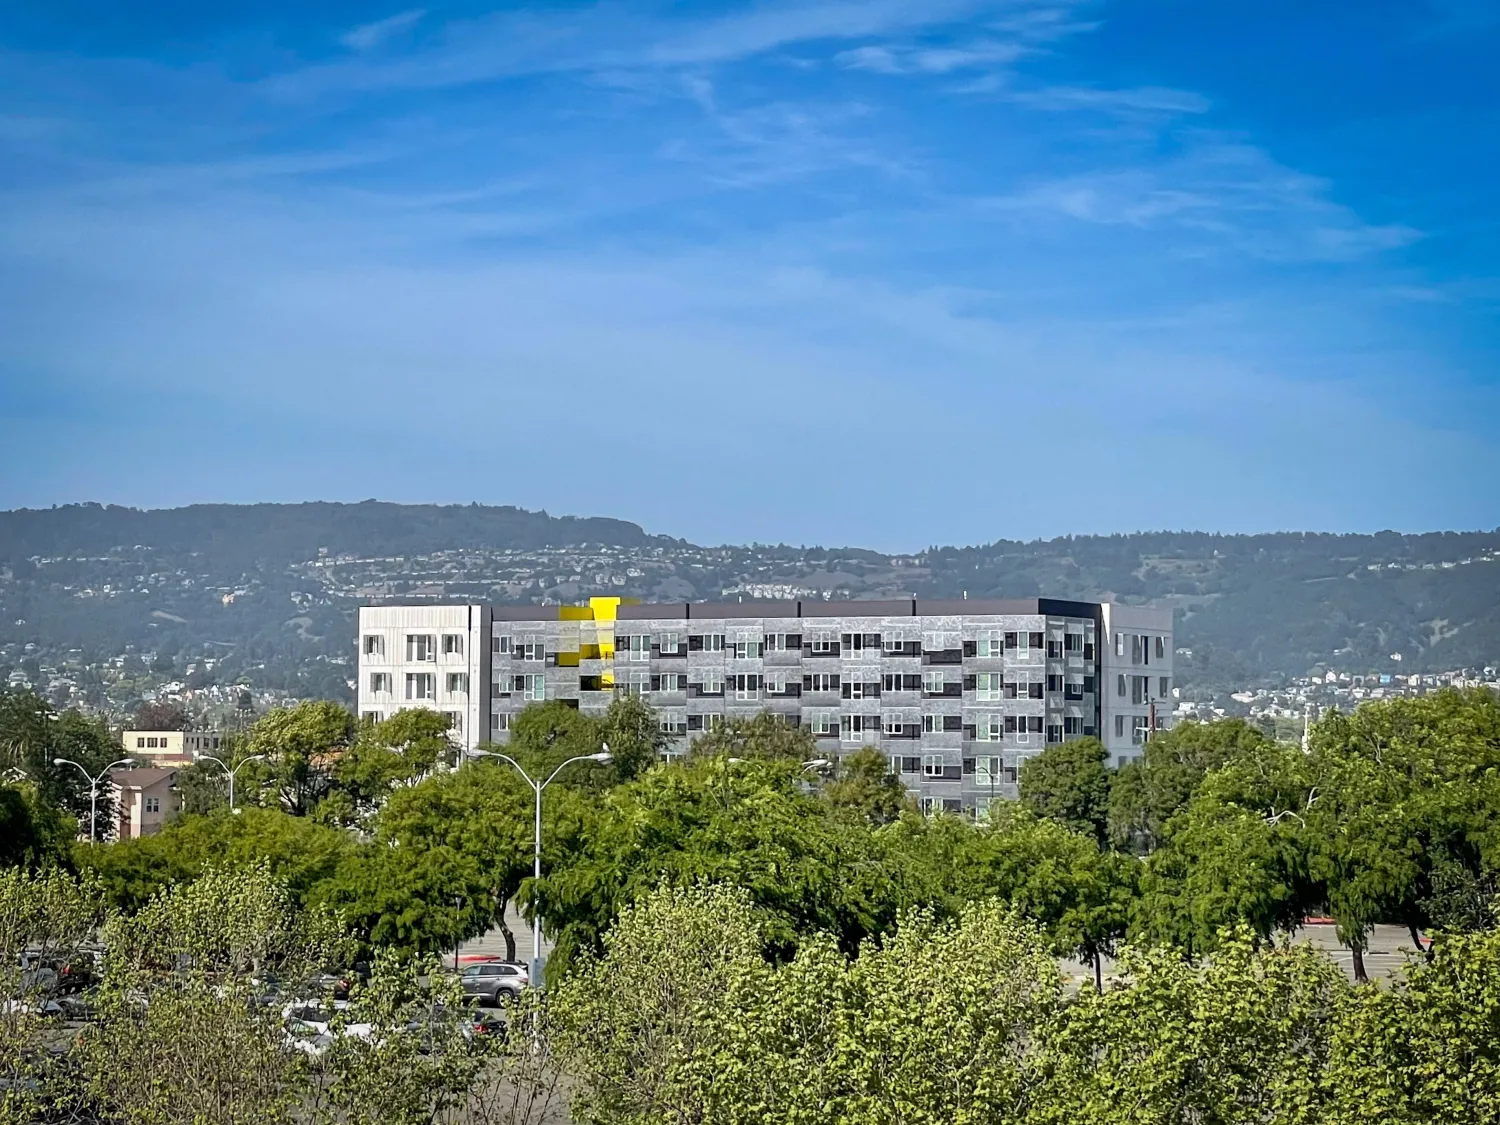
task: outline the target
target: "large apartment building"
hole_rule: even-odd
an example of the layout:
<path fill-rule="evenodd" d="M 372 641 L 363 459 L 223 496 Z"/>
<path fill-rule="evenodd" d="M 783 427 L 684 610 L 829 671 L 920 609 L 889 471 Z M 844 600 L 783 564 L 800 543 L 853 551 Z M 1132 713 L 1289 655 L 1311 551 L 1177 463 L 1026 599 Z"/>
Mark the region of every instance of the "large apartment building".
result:
<path fill-rule="evenodd" d="M 404 605 L 363 607 L 359 616 L 359 713 L 374 721 L 416 705 L 448 713 L 455 738 L 466 748 L 507 740 L 513 717 L 531 702 L 556 699 L 589 712 L 602 712 L 618 693 L 639 694 L 656 708 L 673 753 L 726 719 L 770 711 L 811 730 L 829 760 L 871 744 L 885 753 L 906 786 L 929 809 L 981 812 L 995 799 L 1015 797 L 1018 768 L 1049 744 L 1089 735 L 1100 737 L 1117 767 L 1138 756 L 1151 728 L 1166 726 L 1172 692 L 1173 624 L 1171 610 L 1052 599 L 996 600 L 632 604 L 619 598 L 593 598 L 587 606 Z"/>

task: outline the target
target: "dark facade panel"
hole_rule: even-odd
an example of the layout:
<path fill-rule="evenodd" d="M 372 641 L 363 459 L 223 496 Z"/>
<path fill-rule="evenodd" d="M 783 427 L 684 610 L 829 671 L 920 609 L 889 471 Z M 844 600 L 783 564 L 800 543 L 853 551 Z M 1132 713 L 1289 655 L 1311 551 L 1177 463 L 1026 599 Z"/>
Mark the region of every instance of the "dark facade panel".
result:
<path fill-rule="evenodd" d="M 557 619 L 557 607 L 530 605 L 526 606 L 493 606 L 491 615 L 494 622 L 543 622 Z"/>
<path fill-rule="evenodd" d="M 685 603 L 652 603 L 648 604 L 622 604 L 616 608 L 617 620 L 675 620 L 679 619 L 686 620 L 689 616 L 689 605 Z"/>
<path fill-rule="evenodd" d="M 771 601 L 722 603 L 692 603 L 687 606 L 689 619 L 700 620 L 747 618 L 795 618 L 799 616 L 799 602 L 791 600 Z"/>
<path fill-rule="evenodd" d="M 802 617 L 882 617 L 913 616 L 915 602 L 911 599 L 887 600 L 827 601 L 804 600 L 801 604 Z"/>

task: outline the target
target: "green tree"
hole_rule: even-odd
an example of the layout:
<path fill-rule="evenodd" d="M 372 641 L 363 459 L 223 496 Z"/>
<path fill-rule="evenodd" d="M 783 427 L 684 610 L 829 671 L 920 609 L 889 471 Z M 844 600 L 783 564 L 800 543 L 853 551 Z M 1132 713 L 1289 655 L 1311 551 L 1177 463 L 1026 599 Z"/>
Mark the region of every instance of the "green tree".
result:
<path fill-rule="evenodd" d="M 1167 821 L 1186 806 L 1207 773 L 1265 745 L 1268 741 L 1259 730 L 1236 718 L 1207 723 L 1186 721 L 1167 731 L 1153 732 L 1141 759 L 1120 769 L 1111 785 L 1107 820 L 1109 837 L 1117 846 L 1145 854 L 1159 843 Z"/>
<path fill-rule="evenodd" d="M 1318 1125 L 1325 1120 L 1326 1096 L 1323 1079 L 1331 1052 L 1332 1028 L 1348 998 L 1349 986 L 1339 969 L 1312 948 L 1257 949 L 1248 932 L 1220 939 L 1214 959 L 1195 965 L 1169 949 L 1125 950 L 1121 967 L 1128 984 L 1099 993 L 1082 993 L 1042 1035 L 1030 1095 L 1029 1125 L 1054 1125 L 1082 1121 L 1097 1125 L 1186 1125 L 1191 1122 L 1215 1122 L 1224 1125 Z"/>
<path fill-rule="evenodd" d="M 744 759 L 767 759 L 800 762 L 813 760 L 819 757 L 815 738 L 808 727 L 790 725 L 782 715 L 763 711 L 752 718 L 732 718 L 692 741 L 689 756 L 696 758 L 723 756 Z"/>
<path fill-rule="evenodd" d="M 0 868 L 20 866 L 31 870 L 66 863 L 76 831 L 76 823 L 42 799 L 35 783 L 23 780 L 10 784 L 0 785 Z"/>
<path fill-rule="evenodd" d="M 1055 820 L 1073 830 L 1094 838 L 1101 846 L 1106 842 L 1109 802 L 1110 774 L 1106 767 L 1108 753 L 1098 738 L 1086 737 L 1048 746 L 1042 753 L 1024 765 L 1019 776 L 1019 801 L 1037 816 Z"/>
<path fill-rule="evenodd" d="M 864 747 L 852 754 L 844 756 L 837 764 L 833 778 L 822 787 L 822 794 L 832 807 L 861 817 L 872 824 L 886 824 L 896 821 L 904 812 L 912 811 L 912 803 L 898 777 L 892 772 L 890 762 L 877 747 Z"/>
<path fill-rule="evenodd" d="M 294 815 L 306 816 L 328 787 L 330 774 L 338 759 L 353 742 L 355 727 L 352 715 L 340 705 L 324 701 L 302 703 L 269 712 L 260 718 L 249 732 L 246 749 L 249 755 L 264 755 L 267 760 L 245 770 L 251 781 L 262 780 L 273 789 L 281 808 Z"/>

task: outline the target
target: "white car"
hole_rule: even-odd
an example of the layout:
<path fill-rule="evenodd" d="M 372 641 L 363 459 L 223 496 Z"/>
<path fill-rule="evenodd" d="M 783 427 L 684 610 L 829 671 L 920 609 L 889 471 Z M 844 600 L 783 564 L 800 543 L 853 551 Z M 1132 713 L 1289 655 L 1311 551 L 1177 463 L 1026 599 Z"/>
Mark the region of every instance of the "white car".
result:
<path fill-rule="evenodd" d="M 313 1057 L 320 1057 L 341 1036 L 369 1040 L 373 1035 L 373 1025 L 366 1023 L 351 1023 L 336 1031 L 332 1026 L 336 1013 L 348 1009 L 348 1003 L 343 1001 L 334 1002 L 333 1007 L 302 1001 L 287 1005 L 283 1012 L 284 1043 L 289 1048 L 301 1051 Z"/>

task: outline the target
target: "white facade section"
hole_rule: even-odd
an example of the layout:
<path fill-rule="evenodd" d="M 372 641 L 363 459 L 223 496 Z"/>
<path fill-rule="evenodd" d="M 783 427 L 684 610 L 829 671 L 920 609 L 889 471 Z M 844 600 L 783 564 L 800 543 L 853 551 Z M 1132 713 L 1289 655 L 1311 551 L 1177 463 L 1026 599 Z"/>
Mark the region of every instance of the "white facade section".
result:
<path fill-rule="evenodd" d="M 1100 662 L 1100 703 L 1101 739 L 1110 755 L 1109 764 L 1119 767 L 1142 755 L 1154 720 L 1156 730 L 1168 728 L 1173 707 L 1173 614 L 1170 608 L 1129 606 L 1109 603 L 1102 604 L 1103 635 Z"/>
<path fill-rule="evenodd" d="M 467 752 L 487 740 L 490 705 L 490 609 L 481 605 L 364 606 L 359 610 L 357 712 L 362 721 L 381 721 L 405 709 L 422 706 L 448 715 L 453 739 Z"/>

